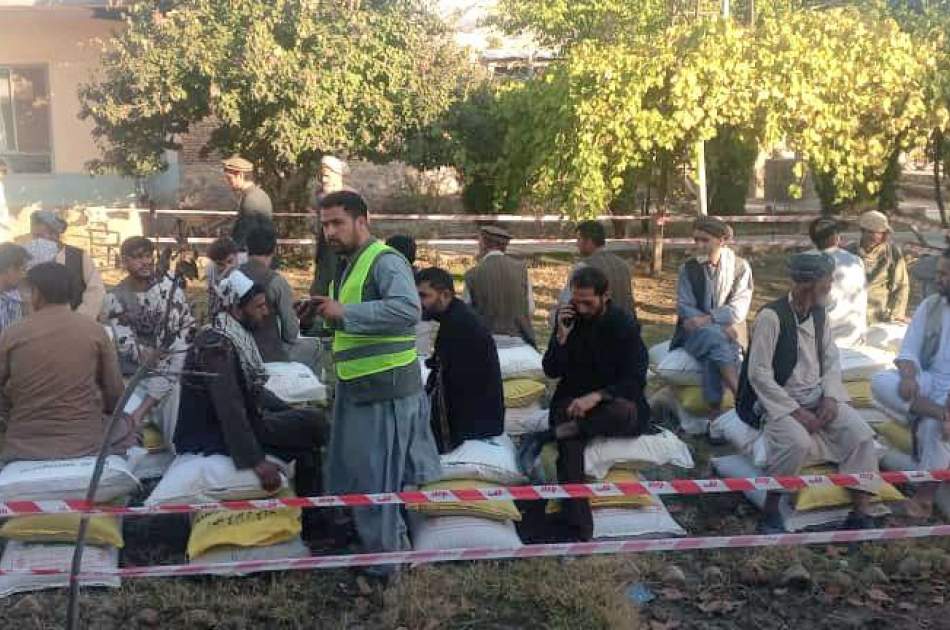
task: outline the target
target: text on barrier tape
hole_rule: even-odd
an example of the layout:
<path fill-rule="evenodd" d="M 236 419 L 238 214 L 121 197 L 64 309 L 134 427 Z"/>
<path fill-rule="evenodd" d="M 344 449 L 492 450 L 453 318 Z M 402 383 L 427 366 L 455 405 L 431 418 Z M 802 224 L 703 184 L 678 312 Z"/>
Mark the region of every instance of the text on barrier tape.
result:
<path fill-rule="evenodd" d="M 629 482 L 584 484 L 563 484 L 425 491 L 419 490 L 388 493 L 336 495 L 159 505 L 129 507 L 90 504 L 83 500 L 25 501 L 0 501 L 0 517 L 35 514 L 56 513 L 121 514 L 127 515 L 174 514 L 213 510 L 239 510 L 272 509 L 280 507 L 312 508 L 327 507 L 357 507 L 396 504 L 407 505 L 491 501 L 560 499 L 652 495 L 687 495 L 757 491 L 791 491 L 813 486 L 857 487 L 864 481 L 879 479 L 892 484 L 950 482 L 950 470 L 931 471 L 919 471 L 768 477 Z"/>

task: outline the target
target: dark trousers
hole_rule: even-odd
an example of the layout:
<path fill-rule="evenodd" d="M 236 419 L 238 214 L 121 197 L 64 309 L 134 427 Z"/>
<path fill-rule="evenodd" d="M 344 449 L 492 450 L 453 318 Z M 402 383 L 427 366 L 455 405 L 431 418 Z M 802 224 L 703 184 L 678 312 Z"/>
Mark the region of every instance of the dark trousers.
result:
<path fill-rule="evenodd" d="M 299 497 L 317 496 L 322 491 L 322 461 L 320 448 L 324 445 L 326 432 L 324 416 L 321 412 L 309 409 L 287 409 L 280 411 L 264 410 L 261 431 L 259 437 L 262 447 L 266 453 L 287 462 L 295 461 L 295 491 Z"/>
<path fill-rule="evenodd" d="M 637 412 L 634 404 L 622 399 L 614 399 L 595 408 L 584 418 L 578 421 L 579 434 L 573 437 L 558 440 L 557 474 L 559 483 L 582 483 L 586 481 L 584 470 L 584 450 L 589 440 L 595 437 L 635 437 L 641 433 L 637 429 Z M 587 541 L 593 539 L 593 520 L 589 500 L 585 499 L 570 499 L 562 501 L 563 516 L 571 536 L 580 540 Z M 571 421 L 566 412 L 570 400 L 552 407 L 551 423 L 554 427 Z"/>

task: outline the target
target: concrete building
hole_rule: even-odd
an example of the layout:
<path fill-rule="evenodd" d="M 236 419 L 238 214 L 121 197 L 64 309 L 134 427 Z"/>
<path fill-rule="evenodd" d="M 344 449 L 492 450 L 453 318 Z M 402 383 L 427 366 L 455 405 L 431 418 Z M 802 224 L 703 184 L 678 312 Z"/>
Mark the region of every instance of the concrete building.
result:
<path fill-rule="evenodd" d="M 12 209 L 34 204 L 50 207 L 60 207 L 81 204 L 129 204 L 136 199 L 136 181 L 118 176 L 90 177 L 84 164 L 100 155 L 91 135 L 91 124 L 78 118 L 80 107 L 77 91 L 80 84 L 89 79 L 99 63 L 101 44 L 120 24 L 108 1 L 48 0 L 0 0 L 0 158 L 7 162 L 10 172 L 5 182 L 8 203 Z"/>

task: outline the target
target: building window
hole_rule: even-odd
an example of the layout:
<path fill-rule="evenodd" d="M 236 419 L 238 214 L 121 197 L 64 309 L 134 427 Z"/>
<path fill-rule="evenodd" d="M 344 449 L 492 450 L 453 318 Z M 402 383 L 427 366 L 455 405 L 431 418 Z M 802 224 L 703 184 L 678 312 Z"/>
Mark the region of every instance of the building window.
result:
<path fill-rule="evenodd" d="M 52 169 L 50 129 L 50 102 L 48 72 L 46 66 L 0 66 L 0 155 L 13 173 L 50 173 Z"/>

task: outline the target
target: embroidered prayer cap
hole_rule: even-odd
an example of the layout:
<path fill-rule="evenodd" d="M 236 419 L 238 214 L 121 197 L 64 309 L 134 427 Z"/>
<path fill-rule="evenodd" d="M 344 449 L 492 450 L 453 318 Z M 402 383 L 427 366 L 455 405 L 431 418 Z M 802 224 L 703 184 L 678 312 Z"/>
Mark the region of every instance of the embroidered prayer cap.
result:
<path fill-rule="evenodd" d="M 248 160 L 238 155 L 235 155 L 222 162 L 224 170 L 232 172 L 243 173 L 248 173 L 253 171 L 253 164 Z"/>
<path fill-rule="evenodd" d="M 708 216 L 702 217 L 696 220 L 693 225 L 693 229 L 697 231 L 701 231 L 719 239 L 727 239 L 732 237 L 733 232 L 729 225 L 720 219 Z"/>
<path fill-rule="evenodd" d="M 879 211 L 868 211 L 861 215 L 859 222 L 860 229 L 872 232 L 893 232 L 887 215 Z"/>
<path fill-rule="evenodd" d="M 818 280 L 833 274 L 835 269 L 835 263 L 834 259 L 826 254 L 819 252 L 806 252 L 792 255 L 788 260 L 788 268 L 789 274 L 794 282 L 810 282 Z"/>
<path fill-rule="evenodd" d="M 243 298 L 254 288 L 255 284 L 246 274 L 236 268 L 217 284 L 217 291 L 223 307 L 229 307 L 240 304 Z"/>

